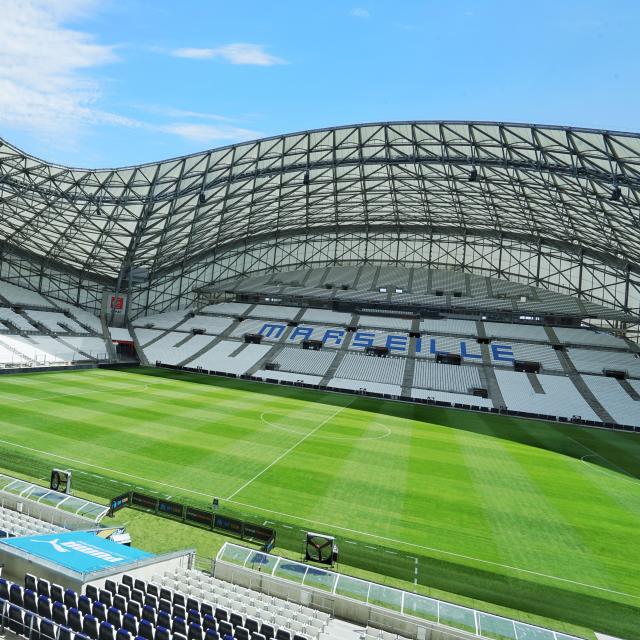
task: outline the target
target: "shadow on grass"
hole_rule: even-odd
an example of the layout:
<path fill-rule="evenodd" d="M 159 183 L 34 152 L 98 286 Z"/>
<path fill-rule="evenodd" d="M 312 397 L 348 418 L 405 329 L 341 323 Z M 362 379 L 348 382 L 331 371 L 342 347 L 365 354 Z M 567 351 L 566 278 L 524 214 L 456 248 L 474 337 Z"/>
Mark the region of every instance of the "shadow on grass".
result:
<path fill-rule="evenodd" d="M 497 438 L 545 450 L 592 464 L 624 477 L 640 480 L 640 434 L 612 431 L 569 424 L 545 422 L 537 420 L 440 407 L 414 403 L 365 397 L 328 391 L 301 388 L 232 378 L 150 367 L 122 368 L 134 374 L 168 379 L 172 379 L 275 397 L 296 398 L 309 402 L 338 407 L 345 406 L 345 398 L 353 400 L 350 407 L 356 410 L 432 424 L 489 437 Z M 618 446 L 623 438 L 626 446 Z"/>

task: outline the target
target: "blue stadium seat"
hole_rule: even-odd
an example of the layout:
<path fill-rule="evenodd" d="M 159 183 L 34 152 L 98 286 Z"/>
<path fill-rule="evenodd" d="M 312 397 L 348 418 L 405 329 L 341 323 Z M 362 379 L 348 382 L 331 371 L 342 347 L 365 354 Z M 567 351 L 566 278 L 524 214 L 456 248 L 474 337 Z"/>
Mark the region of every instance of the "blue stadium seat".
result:
<path fill-rule="evenodd" d="M 31 640 L 40 640 L 40 620 L 34 613 L 30 612 L 26 612 L 24 615 L 24 621 L 25 635 Z"/>
<path fill-rule="evenodd" d="M 133 615 L 129 613 L 126 613 L 123 618 L 123 628 L 128 631 L 133 635 L 138 635 L 138 629 L 137 618 Z"/>
<path fill-rule="evenodd" d="M 186 603 L 186 599 L 184 595 L 178 592 L 174 592 L 173 595 L 173 604 L 174 606 L 178 605 L 184 607 L 185 607 Z"/>
<path fill-rule="evenodd" d="M 78 608 L 83 615 L 91 614 L 92 604 L 91 600 L 88 596 L 84 595 L 80 595 L 78 599 Z"/>
<path fill-rule="evenodd" d="M 205 603 L 201 603 L 200 606 L 200 611 L 202 616 L 208 615 L 213 616 L 214 616 L 214 608 L 211 604 Z"/>
<path fill-rule="evenodd" d="M 20 607 L 24 606 L 23 594 L 23 590 L 21 586 L 15 583 L 11 583 L 9 590 L 9 598 L 10 602 Z"/>
<path fill-rule="evenodd" d="M 138 636 L 147 640 L 154 640 L 154 625 L 147 620 L 142 619 L 139 623 L 138 632 Z"/>
<path fill-rule="evenodd" d="M 113 599 L 113 606 L 119 610 L 120 610 L 122 614 L 126 613 L 127 609 L 127 600 L 123 596 L 119 595 L 115 595 Z"/>
<path fill-rule="evenodd" d="M 69 627 L 60 625 L 58 628 L 58 636 L 57 640 L 73 640 L 75 635 Z"/>
<path fill-rule="evenodd" d="M 203 631 L 201 625 L 196 623 L 190 623 L 188 630 L 188 640 L 203 640 Z"/>
<path fill-rule="evenodd" d="M 125 629 L 121 628 L 117 630 L 116 635 L 116 640 L 132 640 L 132 636 L 130 632 Z"/>
<path fill-rule="evenodd" d="M 55 640 L 57 628 L 50 620 L 44 620 L 44 619 L 40 621 L 40 640 Z"/>
<path fill-rule="evenodd" d="M 109 623 L 105 621 L 101 621 L 99 628 L 98 640 L 115 640 L 115 634 L 114 627 Z"/>
<path fill-rule="evenodd" d="M 154 608 L 150 606 L 146 605 L 142 607 L 142 616 L 141 614 L 142 619 L 147 621 L 154 625 L 156 624 L 156 612 Z"/>
<path fill-rule="evenodd" d="M 170 599 L 160 599 L 158 607 L 160 611 L 164 611 L 170 613 L 172 612 L 173 607 Z"/>
<path fill-rule="evenodd" d="M 15 634 L 22 635 L 24 630 L 23 617 L 23 613 L 22 609 L 18 606 L 12 604 L 9 607 L 8 613 L 9 619 L 9 627 Z"/>
<path fill-rule="evenodd" d="M 0 599 L 5 600 L 9 600 L 9 591 L 10 589 L 9 584 L 10 584 L 6 579 L 2 578 L 0 578 Z"/>
<path fill-rule="evenodd" d="M 155 630 L 155 636 L 154 640 L 171 640 L 171 634 L 168 628 L 161 626 L 157 626 Z"/>
<path fill-rule="evenodd" d="M 68 618 L 68 625 L 73 631 L 78 632 L 82 631 L 82 615 L 78 609 L 73 607 L 68 610 L 67 616 Z"/>
<path fill-rule="evenodd" d="M 122 614 L 118 608 L 114 607 L 110 607 L 107 611 L 107 621 L 114 626 L 115 629 L 120 629 L 122 625 Z"/>
<path fill-rule="evenodd" d="M 23 594 L 24 608 L 32 612 L 37 613 L 37 597 L 36 592 L 29 588 L 25 588 Z"/>
<path fill-rule="evenodd" d="M 174 604 L 173 608 L 173 612 L 172 614 L 175 618 L 176 616 L 186 620 L 187 616 L 186 608 L 181 605 L 176 605 Z"/>
<path fill-rule="evenodd" d="M 25 589 L 29 589 L 33 591 L 37 591 L 37 578 L 33 574 L 27 573 L 25 575 Z"/>
<path fill-rule="evenodd" d="M 197 610 L 193 609 L 189 609 L 187 613 L 187 620 L 188 624 L 194 623 L 198 624 L 201 624 L 201 619 L 200 612 Z"/>
<path fill-rule="evenodd" d="M 63 604 L 69 609 L 74 608 L 78 608 L 78 600 L 77 593 L 70 589 L 66 589 L 64 593 L 64 597 Z"/>
<path fill-rule="evenodd" d="M 86 614 L 83 618 L 82 632 L 87 635 L 94 640 L 98 640 L 98 634 L 99 620 L 94 616 L 90 614 Z"/>
<path fill-rule="evenodd" d="M 85 595 L 91 599 L 93 601 L 99 600 L 98 599 L 98 589 L 95 585 L 91 585 L 89 584 L 85 586 Z"/>
<path fill-rule="evenodd" d="M 139 603 L 132 600 L 129 600 L 127 604 L 127 613 L 134 615 L 138 620 L 141 616 L 141 606 Z"/>
<path fill-rule="evenodd" d="M 105 589 L 99 589 L 99 601 L 107 607 L 111 607 L 113 604 L 113 594 L 109 590 Z"/>
<path fill-rule="evenodd" d="M 212 627 L 211 627 L 206 630 L 205 636 L 205 640 L 219 640 L 219 635 L 216 629 Z"/>
<path fill-rule="evenodd" d="M 234 636 L 236 640 L 250 640 L 250 634 L 248 630 L 244 627 L 242 626 L 236 626 Z"/>
<path fill-rule="evenodd" d="M 92 605 L 92 614 L 101 621 L 106 621 L 107 607 L 103 603 L 98 601 L 94 601 Z"/>
<path fill-rule="evenodd" d="M 223 636 L 229 635 L 233 637 L 233 627 L 231 623 L 227 621 L 223 620 L 219 620 L 218 628 L 218 632 Z"/>
<path fill-rule="evenodd" d="M 199 601 L 192 597 L 188 597 L 186 603 L 186 609 L 189 610 L 194 609 L 192 610 L 200 611 L 200 605 Z"/>
<path fill-rule="evenodd" d="M 55 583 L 51 585 L 50 594 L 51 599 L 53 602 L 57 602 L 64 603 L 64 590 L 62 586 Z"/>
<path fill-rule="evenodd" d="M 202 625 L 205 630 L 210 629 L 217 630 L 217 622 L 214 616 L 208 613 L 203 616 L 203 620 Z"/>
<path fill-rule="evenodd" d="M 50 583 L 47 579 L 39 578 L 37 582 L 37 591 L 38 595 L 44 595 L 49 598 L 50 596 Z"/>
<path fill-rule="evenodd" d="M 147 593 L 144 598 L 144 605 L 152 607 L 153 609 L 157 609 L 158 607 L 158 600 L 156 596 Z"/>
<path fill-rule="evenodd" d="M 58 624 L 67 625 L 68 620 L 67 617 L 67 608 L 60 602 L 54 602 L 53 606 L 52 617 L 53 621 Z"/>
<path fill-rule="evenodd" d="M 171 613 L 162 610 L 158 612 L 156 621 L 157 625 L 169 629 L 171 628 L 172 619 L 171 618 Z"/>
<path fill-rule="evenodd" d="M 172 633 L 176 633 L 184 635 L 186 637 L 187 630 L 186 627 L 186 623 L 184 619 L 178 616 L 173 618 Z"/>

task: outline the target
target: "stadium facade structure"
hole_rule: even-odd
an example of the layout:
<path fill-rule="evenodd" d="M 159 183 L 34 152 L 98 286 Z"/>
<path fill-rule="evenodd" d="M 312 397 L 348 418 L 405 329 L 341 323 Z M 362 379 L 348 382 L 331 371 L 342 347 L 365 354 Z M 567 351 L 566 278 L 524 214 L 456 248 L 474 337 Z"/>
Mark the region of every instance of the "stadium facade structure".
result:
<path fill-rule="evenodd" d="M 191 305 L 204 287 L 240 276 L 330 265 L 384 264 L 454 270 L 511 280 L 568 294 L 636 316 L 640 316 L 640 134 L 561 127 L 481 122 L 395 122 L 347 126 L 281 135 L 146 165 L 101 170 L 71 169 L 35 159 L 0 139 L 0 278 L 96 311 L 116 291 L 128 293 L 129 318 Z M 627 322 L 616 326 L 638 341 L 639 324 Z"/>

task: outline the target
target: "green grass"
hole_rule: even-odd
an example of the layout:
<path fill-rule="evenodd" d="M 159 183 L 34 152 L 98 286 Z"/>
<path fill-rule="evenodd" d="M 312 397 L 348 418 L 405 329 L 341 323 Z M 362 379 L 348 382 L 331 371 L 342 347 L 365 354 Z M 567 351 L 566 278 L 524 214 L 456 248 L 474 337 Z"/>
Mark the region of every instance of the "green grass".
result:
<path fill-rule="evenodd" d="M 278 545 L 289 554 L 300 553 L 302 531 L 309 528 L 337 535 L 344 563 L 364 575 L 386 574 L 398 584 L 411 587 L 417 565 L 419 588 L 428 587 L 433 593 L 459 594 L 461 602 L 485 601 L 504 611 L 513 609 L 628 638 L 640 638 L 640 440 L 634 435 L 289 388 L 148 369 L 124 371 L 99 369 L 90 371 L 0 376 L 0 467 L 44 478 L 53 465 L 73 468 L 81 489 L 108 498 L 129 484 L 206 506 L 216 494 L 227 512 L 274 524 L 278 531 Z M 153 550 L 183 546 L 212 534 L 179 525 L 181 533 L 157 541 L 156 531 L 135 524 L 139 516 L 126 511 L 137 543 Z"/>

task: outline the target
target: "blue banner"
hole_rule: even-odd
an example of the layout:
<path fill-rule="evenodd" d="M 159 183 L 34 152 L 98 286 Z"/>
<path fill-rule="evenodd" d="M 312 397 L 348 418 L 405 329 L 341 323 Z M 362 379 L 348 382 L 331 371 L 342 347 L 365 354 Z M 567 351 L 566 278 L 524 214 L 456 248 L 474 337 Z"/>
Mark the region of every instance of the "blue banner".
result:
<path fill-rule="evenodd" d="M 85 532 L 81 531 L 11 538 L 0 540 L 0 555 L 3 546 L 20 549 L 32 555 L 49 561 L 80 573 L 89 573 L 147 558 L 153 557 L 153 554 L 134 548 L 125 546 L 100 537 L 93 532 Z"/>

